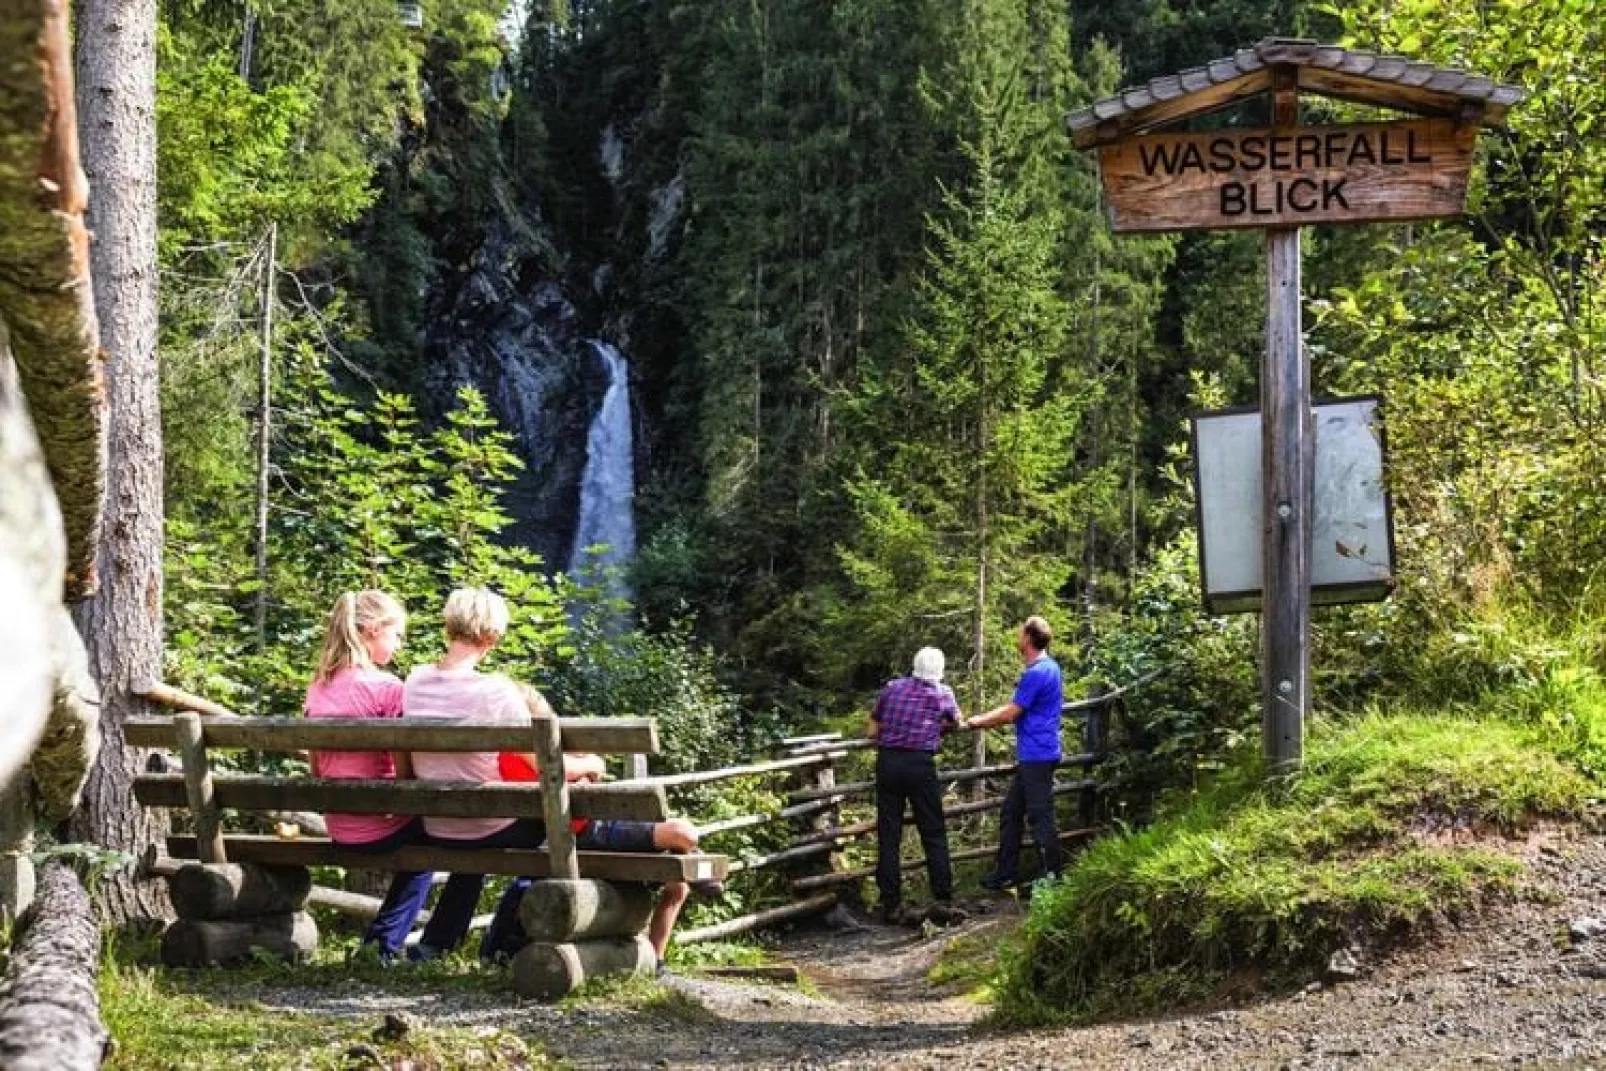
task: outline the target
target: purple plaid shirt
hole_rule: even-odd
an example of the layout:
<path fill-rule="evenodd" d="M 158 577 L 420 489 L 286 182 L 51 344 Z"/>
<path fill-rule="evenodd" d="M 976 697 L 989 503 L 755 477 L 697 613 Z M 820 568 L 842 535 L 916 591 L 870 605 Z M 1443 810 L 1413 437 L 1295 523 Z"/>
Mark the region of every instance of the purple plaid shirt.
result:
<path fill-rule="evenodd" d="M 933 752 L 939 750 L 942 721 L 958 722 L 959 709 L 952 690 L 945 685 L 932 683 L 911 676 L 894 679 L 885 686 L 879 695 L 871 716 L 879 725 L 877 743 L 879 747 L 897 748 Z"/>

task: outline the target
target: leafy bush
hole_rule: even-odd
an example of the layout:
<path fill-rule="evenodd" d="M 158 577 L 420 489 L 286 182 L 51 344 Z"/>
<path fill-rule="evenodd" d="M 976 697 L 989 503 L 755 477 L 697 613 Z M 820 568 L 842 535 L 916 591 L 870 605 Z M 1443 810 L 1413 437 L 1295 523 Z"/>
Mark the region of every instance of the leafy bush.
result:
<path fill-rule="evenodd" d="M 1143 814 L 1155 794 L 1170 786 L 1195 786 L 1258 733 L 1258 686 L 1254 673 L 1253 621 L 1245 616 L 1218 617 L 1205 614 L 1200 601 L 1195 544 L 1191 532 L 1185 532 L 1158 554 L 1153 565 L 1136 579 L 1129 609 L 1106 626 L 1090 651 L 1097 677 L 1113 684 L 1129 683 L 1156 674 L 1126 697 L 1114 725 L 1113 758 L 1105 770 L 1122 781 L 1122 798 Z"/>

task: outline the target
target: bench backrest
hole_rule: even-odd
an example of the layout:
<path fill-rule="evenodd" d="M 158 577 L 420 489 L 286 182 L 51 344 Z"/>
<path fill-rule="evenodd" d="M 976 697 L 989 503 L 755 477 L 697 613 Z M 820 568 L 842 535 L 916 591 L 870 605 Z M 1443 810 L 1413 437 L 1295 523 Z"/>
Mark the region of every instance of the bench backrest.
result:
<path fill-rule="evenodd" d="M 561 778 L 561 754 L 566 751 L 606 754 L 649 754 L 658 752 L 656 725 L 651 719 L 575 719 L 533 718 L 529 726 L 489 725 L 468 720 L 416 719 L 203 717 L 187 713 L 168 718 L 133 718 L 124 724 L 125 740 L 133 747 L 175 747 L 183 765 L 183 774 L 147 773 L 135 778 L 135 798 L 146 807 L 187 807 L 194 812 L 198 845 L 204 862 L 225 862 L 221 831 L 221 809 L 496 818 L 541 818 L 547 827 L 554 876 L 578 876 L 569 821 L 576 817 L 661 821 L 669 815 L 663 785 L 651 781 L 568 785 Z M 541 784 L 451 782 L 426 780 L 368 781 L 233 774 L 214 771 L 208 752 L 215 749 L 242 749 L 281 753 L 314 750 L 440 752 L 534 752 L 541 761 Z"/>

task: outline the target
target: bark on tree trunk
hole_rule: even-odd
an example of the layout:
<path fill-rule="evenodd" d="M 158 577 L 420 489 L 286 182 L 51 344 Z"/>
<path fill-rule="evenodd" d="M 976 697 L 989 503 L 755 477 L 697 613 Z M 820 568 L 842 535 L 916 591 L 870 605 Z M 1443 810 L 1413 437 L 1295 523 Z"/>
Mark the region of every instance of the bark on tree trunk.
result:
<path fill-rule="evenodd" d="M 162 635 L 162 458 L 156 351 L 156 259 L 155 0 L 81 0 L 77 13 L 77 81 L 85 168 L 91 183 L 90 223 L 97 310 L 107 362 L 110 457 L 98 567 L 102 588 L 77 614 L 93 671 L 103 690 L 103 745 L 73 828 L 78 837 L 145 858 L 166 831 L 166 816 L 135 805 L 130 784 L 146 760 L 144 752 L 126 747 L 121 726 L 129 716 L 146 712 L 144 703 L 130 692 L 133 681 L 160 678 Z M 108 878 L 99 894 L 104 911 L 114 921 L 167 914 L 161 883 L 125 872 Z"/>
<path fill-rule="evenodd" d="M 107 1033 L 100 1019 L 96 981 L 99 953 L 99 930 L 91 905 L 74 872 L 59 862 L 46 866 L 40 876 L 36 901 L 19 926 L 19 933 L 0 993 L 0 1066 L 15 1071 L 90 1071 L 101 1066 L 107 1044 Z"/>

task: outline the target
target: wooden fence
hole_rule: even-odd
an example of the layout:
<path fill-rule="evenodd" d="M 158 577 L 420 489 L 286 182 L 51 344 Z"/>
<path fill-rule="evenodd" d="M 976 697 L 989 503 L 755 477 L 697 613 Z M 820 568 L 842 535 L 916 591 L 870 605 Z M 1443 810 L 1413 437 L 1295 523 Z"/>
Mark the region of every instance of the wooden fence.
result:
<path fill-rule="evenodd" d="M 876 834 L 875 818 L 843 823 L 840 808 L 851 800 L 873 801 L 874 780 L 838 782 L 837 771 L 848 755 L 876 747 L 869 739 L 845 739 L 837 732 L 782 739 L 775 758 L 724 769 L 648 779 L 671 789 L 690 784 L 703 785 L 742 778 L 784 776 L 790 780 L 783 806 L 769 812 L 732 816 L 698 825 L 702 837 L 785 822 L 793 833 L 782 846 L 765 854 L 733 859 L 731 874 L 781 867 L 787 870 L 792 901 L 713 925 L 676 932 L 677 944 L 721 939 L 764 926 L 829 910 L 838 903 L 837 889 L 873 877 L 875 866 L 849 867 L 841 865 L 839 850 L 847 843 Z M 1080 716 L 1082 751 L 1062 758 L 1061 769 L 1082 771 L 1084 776 L 1057 782 L 1055 796 L 1077 795 L 1077 827 L 1059 834 L 1063 842 L 1077 842 L 1096 835 L 1097 801 L 1101 786 L 1096 778 L 1085 775 L 1105 757 L 1109 709 L 1134 685 L 1065 705 L 1066 715 Z M 939 783 L 956 784 L 1006 778 L 1016 770 L 1014 762 L 939 770 Z M 1000 811 L 1004 796 L 985 795 L 980 798 L 944 806 L 945 819 Z M 997 851 L 994 844 L 951 852 L 952 861 L 989 858 Z M 901 862 L 905 871 L 924 868 L 925 858 L 917 857 Z"/>

